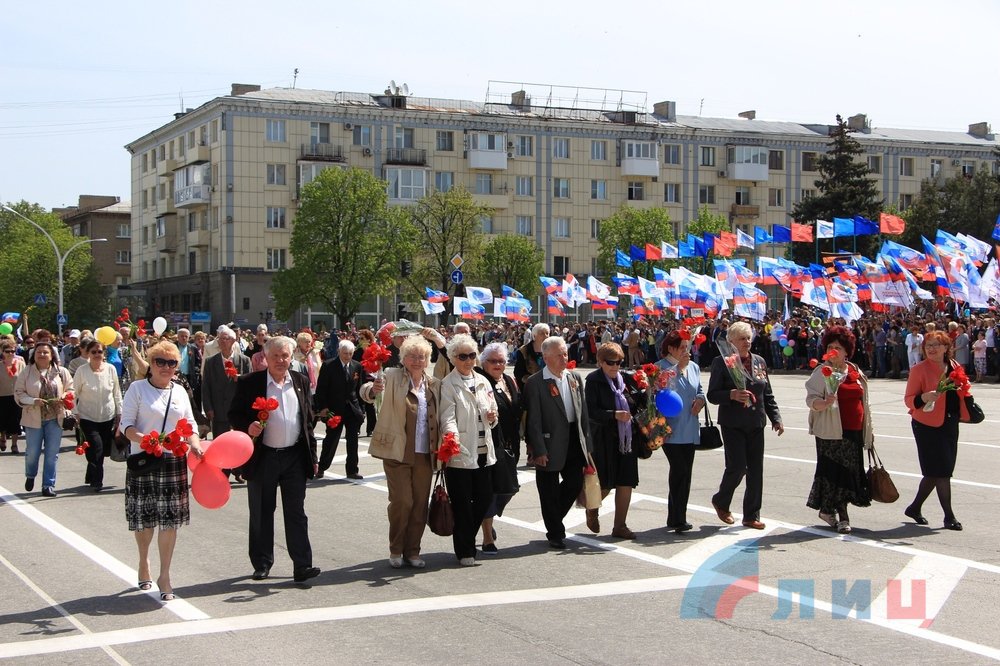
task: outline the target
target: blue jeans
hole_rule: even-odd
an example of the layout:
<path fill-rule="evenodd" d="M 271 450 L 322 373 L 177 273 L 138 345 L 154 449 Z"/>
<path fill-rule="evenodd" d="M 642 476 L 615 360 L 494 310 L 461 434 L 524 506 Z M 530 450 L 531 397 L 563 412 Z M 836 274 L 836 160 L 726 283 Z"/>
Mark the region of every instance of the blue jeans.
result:
<path fill-rule="evenodd" d="M 34 479 L 37 475 L 39 458 L 44 447 L 43 488 L 55 487 L 57 461 L 62 437 L 62 431 L 61 424 L 55 419 L 50 419 L 42 422 L 41 428 L 24 427 L 26 438 L 25 471 L 26 478 Z"/>

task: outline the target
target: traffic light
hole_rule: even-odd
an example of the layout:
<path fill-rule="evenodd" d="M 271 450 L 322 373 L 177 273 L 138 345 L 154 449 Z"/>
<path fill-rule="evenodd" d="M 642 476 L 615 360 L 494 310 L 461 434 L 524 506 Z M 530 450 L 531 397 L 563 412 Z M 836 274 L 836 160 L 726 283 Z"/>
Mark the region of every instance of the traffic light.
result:
<path fill-rule="evenodd" d="M 405 310 L 405 304 L 399 303 L 397 306 L 397 320 L 404 318 Z"/>
<path fill-rule="evenodd" d="M 407 277 L 411 274 L 412 270 L 412 263 L 409 261 L 402 261 L 400 268 L 401 277 Z"/>

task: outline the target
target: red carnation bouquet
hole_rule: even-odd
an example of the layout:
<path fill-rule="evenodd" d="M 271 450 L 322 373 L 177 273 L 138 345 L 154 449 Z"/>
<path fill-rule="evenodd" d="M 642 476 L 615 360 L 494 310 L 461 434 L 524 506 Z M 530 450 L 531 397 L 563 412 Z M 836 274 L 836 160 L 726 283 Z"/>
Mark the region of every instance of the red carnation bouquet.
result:
<path fill-rule="evenodd" d="M 253 402 L 251 408 L 257 412 L 258 418 L 257 423 L 260 425 L 261 429 L 265 428 L 271 412 L 279 408 L 279 404 L 276 398 L 257 397 Z"/>
<path fill-rule="evenodd" d="M 86 451 L 91 447 L 88 441 L 84 441 L 75 448 L 76 455 L 84 455 Z"/>
<path fill-rule="evenodd" d="M 391 353 L 387 347 L 382 345 L 377 342 L 373 342 L 364 349 L 362 357 L 361 364 L 364 370 L 376 379 L 380 378 L 380 373 L 384 364 L 391 359 Z M 380 392 L 375 399 L 376 409 L 380 411 L 382 399 L 382 395 Z"/>
<path fill-rule="evenodd" d="M 135 323 L 131 322 L 128 307 L 121 310 L 119 315 L 112 324 L 115 330 L 119 330 L 123 327 L 126 327 L 133 338 L 145 336 L 145 323 L 144 318 Z"/>
<path fill-rule="evenodd" d="M 950 390 L 954 390 L 958 392 L 960 396 L 964 397 L 971 394 L 971 383 L 963 367 L 959 365 L 953 368 L 950 373 L 945 373 L 940 380 L 937 387 L 937 392 L 942 393 Z"/>
<path fill-rule="evenodd" d="M 342 421 L 342 417 L 333 413 L 326 422 L 326 424 L 329 428 L 334 429 L 340 425 Z"/>
<path fill-rule="evenodd" d="M 437 459 L 446 465 L 452 457 L 459 454 L 461 450 L 458 441 L 456 433 L 452 432 L 446 432 L 443 437 L 441 444 L 437 452 Z"/>
<path fill-rule="evenodd" d="M 820 369 L 823 376 L 828 396 L 836 394 L 840 386 L 847 377 L 847 373 L 835 370 L 832 366 L 827 364 Z M 831 350 L 822 355 L 822 360 L 826 362 L 833 362 L 839 358 L 839 352 L 835 350 Z"/>
<path fill-rule="evenodd" d="M 227 377 L 231 380 L 235 381 L 239 374 L 232 360 L 224 360 L 224 371 Z"/>
<path fill-rule="evenodd" d="M 166 450 L 176 457 L 185 456 L 189 448 L 187 441 L 194 433 L 194 427 L 187 419 L 181 418 L 177 422 L 173 431 L 163 434 L 156 431 L 151 431 L 144 436 L 140 444 L 141 449 L 152 456 L 161 457 Z"/>

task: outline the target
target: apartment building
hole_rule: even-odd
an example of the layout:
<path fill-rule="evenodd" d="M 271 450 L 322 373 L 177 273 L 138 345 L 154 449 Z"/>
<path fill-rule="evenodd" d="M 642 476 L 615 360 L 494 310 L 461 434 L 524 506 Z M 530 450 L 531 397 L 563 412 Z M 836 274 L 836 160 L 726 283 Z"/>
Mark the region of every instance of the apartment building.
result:
<path fill-rule="evenodd" d="M 99 284 L 111 288 L 128 284 L 131 279 L 132 249 L 131 235 L 132 221 L 132 207 L 130 202 L 121 202 L 118 196 L 80 195 L 76 206 L 52 209 L 71 230 L 74 236 L 85 236 L 93 239 L 104 238 L 104 241 L 92 243 L 77 251 L 90 251 L 99 272 Z"/>
<path fill-rule="evenodd" d="M 492 83 L 485 102 L 414 97 L 391 87 L 380 94 L 273 88 L 234 84 L 231 93 L 184 113 L 126 146 L 131 154 L 132 210 L 132 285 L 146 290 L 150 314 L 210 312 L 213 326 L 226 321 L 256 323 L 274 312 L 269 287 L 274 272 L 290 264 L 288 247 L 300 189 L 325 168 L 361 167 L 386 180 L 390 203 L 407 206 L 431 191 L 463 186 L 497 212 L 483 223 L 484 233 L 531 236 L 545 251 L 545 271 L 551 275 L 599 273 L 596 260 L 600 222 L 622 205 L 666 208 L 679 236 L 704 204 L 750 234 L 754 227 L 788 223 L 794 203 L 814 193 L 817 157 L 827 149 L 829 125 L 759 120 L 752 111 L 731 119 L 677 115 L 674 101 L 656 102 L 648 112 L 643 95 L 606 94 L 596 103 L 539 92 Z M 1000 145 L 985 122 L 970 125 L 967 132 L 872 128 L 863 114 L 849 118 L 885 199 L 906 209 L 918 194 L 922 180 L 997 168 L 994 152 Z M 392 313 L 392 299 L 372 298 L 369 316 Z M 297 326 L 333 319 L 308 310 L 288 324 Z M 762 253 L 778 252 L 783 248 L 764 247 Z"/>

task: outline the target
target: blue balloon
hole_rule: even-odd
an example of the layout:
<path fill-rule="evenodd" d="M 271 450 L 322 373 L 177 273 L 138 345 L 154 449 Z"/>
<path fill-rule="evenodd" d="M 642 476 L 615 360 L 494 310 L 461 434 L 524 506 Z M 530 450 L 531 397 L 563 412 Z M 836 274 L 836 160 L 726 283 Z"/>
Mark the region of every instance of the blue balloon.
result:
<path fill-rule="evenodd" d="M 782 338 L 779 338 L 779 345 L 780 347 L 784 347 L 788 345 L 789 343 L 788 339 L 784 337 L 780 337 Z"/>
<path fill-rule="evenodd" d="M 774 329 L 778 335 L 781 335 L 784 331 L 783 327 L 779 325 L 774 327 Z"/>
<path fill-rule="evenodd" d="M 683 407 L 682 399 L 678 393 L 668 389 L 658 391 L 655 397 L 655 404 L 658 411 L 664 416 L 668 418 L 676 417 L 681 411 Z"/>

